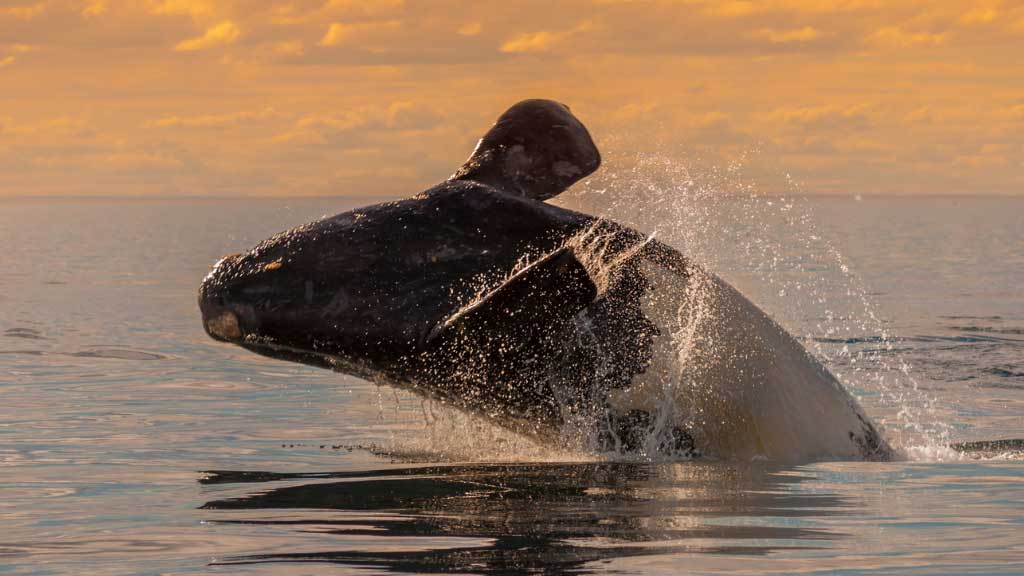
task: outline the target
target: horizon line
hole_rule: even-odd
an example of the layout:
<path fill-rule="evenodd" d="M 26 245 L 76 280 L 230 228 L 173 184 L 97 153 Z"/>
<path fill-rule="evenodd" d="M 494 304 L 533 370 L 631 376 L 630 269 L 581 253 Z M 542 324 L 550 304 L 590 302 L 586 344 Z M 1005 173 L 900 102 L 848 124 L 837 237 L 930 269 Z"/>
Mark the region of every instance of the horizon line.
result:
<path fill-rule="evenodd" d="M 14 194 L 0 196 L 0 202 L 7 201 L 84 200 L 94 201 L 113 200 L 136 201 L 207 201 L 230 200 L 289 200 L 346 199 L 366 199 L 384 201 L 413 197 L 414 196 L 364 194 L 350 195 L 336 194 L 280 195 L 173 195 L 111 194 L 107 195 L 45 194 Z M 745 194 L 723 191 L 720 196 L 752 196 L 818 198 L 902 198 L 906 197 L 921 198 L 1024 198 L 1024 191 L 1016 192 L 959 192 L 953 193 L 931 192 L 924 193 L 892 192 L 807 193 L 757 192 L 750 194 Z"/>

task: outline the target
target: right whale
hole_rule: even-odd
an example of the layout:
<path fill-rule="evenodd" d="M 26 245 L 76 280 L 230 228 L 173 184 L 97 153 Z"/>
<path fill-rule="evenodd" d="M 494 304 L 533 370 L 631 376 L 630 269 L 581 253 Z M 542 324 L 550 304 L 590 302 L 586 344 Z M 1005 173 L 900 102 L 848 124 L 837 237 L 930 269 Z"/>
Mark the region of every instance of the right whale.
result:
<path fill-rule="evenodd" d="M 313 222 L 274 236 L 245 253 L 222 258 L 204 280 L 198 296 L 204 327 L 211 336 L 271 357 L 330 368 L 437 400 L 543 442 L 648 455 L 667 452 L 723 458 L 801 461 L 820 459 L 889 459 L 893 451 L 844 386 L 777 323 L 727 283 L 667 245 L 615 222 L 545 203 L 597 168 L 601 158 L 586 129 L 566 106 L 549 100 L 527 100 L 508 109 L 482 139 L 469 159 L 449 180 L 406 200 L 370 206 Z"/>

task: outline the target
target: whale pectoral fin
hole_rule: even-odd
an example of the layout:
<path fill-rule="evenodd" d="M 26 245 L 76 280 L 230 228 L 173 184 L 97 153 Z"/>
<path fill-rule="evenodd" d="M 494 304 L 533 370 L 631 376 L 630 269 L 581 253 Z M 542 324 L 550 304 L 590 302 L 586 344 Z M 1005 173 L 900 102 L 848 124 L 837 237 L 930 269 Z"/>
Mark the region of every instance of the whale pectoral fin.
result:
<path fill-rule="evenodd" d="M 453 335 L 470 333 L 498 335 L 513 332 L 521 337 L 546 332 L 552 327 L 568 321 L 597 298 L 598 290 L 584 266 L 576 257 L 571 248 L 560 248 L 514 274 L 499 286 L 475 302 L 459 310 L 434 327 L 427 336 L 425 344 L 432 345 Z"/>

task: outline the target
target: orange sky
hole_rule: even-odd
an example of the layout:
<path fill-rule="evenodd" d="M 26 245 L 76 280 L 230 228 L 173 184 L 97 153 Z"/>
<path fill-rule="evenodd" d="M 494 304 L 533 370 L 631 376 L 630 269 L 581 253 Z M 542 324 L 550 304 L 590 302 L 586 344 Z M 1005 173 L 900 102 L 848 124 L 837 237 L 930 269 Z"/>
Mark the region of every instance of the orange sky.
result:
<path fill-rule="evenodd" d="M 570 105 L 609 155 L 659 149 L 683 162 L 728 163 L 741 158 L 768 174 L 793 176 L 804 193 L 1024 194 L 1024 1 L 770 0 L 766 1 L 638 0 L 475 2 L 376 0 L 0 0 L 0 195 L 408 195 L 446 177 L 467 157 L 479 135 L 507 105 L 525 97 L 553 97 Z M 764 187 L 772 190 L 779 178 L 765 176 Z"/>

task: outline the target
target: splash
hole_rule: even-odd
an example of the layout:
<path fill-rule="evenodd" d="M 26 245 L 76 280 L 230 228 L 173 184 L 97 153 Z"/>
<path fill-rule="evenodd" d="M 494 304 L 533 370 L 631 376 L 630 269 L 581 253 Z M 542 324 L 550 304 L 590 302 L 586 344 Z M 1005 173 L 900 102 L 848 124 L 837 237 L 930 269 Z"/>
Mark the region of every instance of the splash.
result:
<path fill-rule="evenodd" d="M 921 390 L 909 364 L 898 350 L 899 338 L 892 334 L 865 287 L 825 232 L 819 230 L 799 184 L 786 174 L 784 195 L 766 195 L 745 174 L 746 156 L 723 167 L 683 161 L 658 153 L 610 157 L 605 170 L 585 181 L 568 201 L 587 211 L 611 218 L 651 233 L 739 288 L 772 315 L 832 370 L 873 414 L 879 413 L 888 439 L 909 458 L 952 458 L 961 453 L 948 448 L 953 430 L 937 413 L 935 400 Z M 689 331 L 675 336 L 681 364 L 698 341 L 697 321 L 689 322 Z M 701 293 L 688 297 L 689 306 L 700 306 Z"/>
<path fill-rule="evenodd" d="M 566 202 L 649 233 L 647 240 L 621 250 L 597 225 L 568 241 L 602 293 L 617 283 L 622 265 L 655 238 L 671 245 L 705 269 L 728 280 L 759 303 L 837 375 L 872 414 L 880 414 L 889 441 L 908 458 L 949 458 L 961 453 L 948 449 L 950 428 L 934 417 L 934 402 L 920 390 L 889 329 L 838 249 L 817 229 L 807 205 L 799 197 L 799 187 L 790 180 L 787 196 L 762 195 L 755 183 L 745 179 L 742 162 L 704 169 L 659 154 L 612 158 L 600 176 L 587 180 Z M 395 428 L 390 451 L 411 456 L 422 455 L 444 460 L 571 461 L 598 459 L 673 459 L 684 455 L 667 448 L 676 423 L 682 423 L 700 439 L 765 435 L 753 415 L 734 412 L 738 401 L 728 395 L 742 393 L 710 388 L 709 365 L 723 362 L 722 356 L 736 353 L 726 341 L 736 335 L 716 328 L 718 284 L 699 275 L 673 291 L 657 290 L 644 297 L 644 315 L 655 319 L 665 337 L 658 339 L 651 368 L 639 377 L 631 396 L 612 391 L 611 400 L 628 410 L 639 390 L 652 416 L 640 449 L 625 457 L 619 449 L 608 451 L 597 438 L 612 427 L 593 412 L 567 412 L 560 447 L 542 446 L 439 403 L 426 401 L 417 409 L 405 411 L 406 421 Z M 583 324 L 575 346 L 600 346 Z M 719 446 L 724 452 L 757 458 L 757 451 L 738 452 L 736 446 Z M 477 279 L 483 287 L 494 279 Z M 724 363 L 750 361 L 727 358 Z"/>
<path fill-rule="evenodd" d="M 574 443 L 566 442 L 559 445 L 541 444 L 475 416 L 464 413 L 440 401 L 424 399 L 390 389 L 378 388 L 379 418 L 388 421 L 389 439 L 374 452 L 404 462 L 585 462 L 599 460 L 593 453 L 580 449 L 573 449 Z"/>

